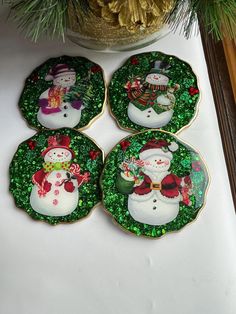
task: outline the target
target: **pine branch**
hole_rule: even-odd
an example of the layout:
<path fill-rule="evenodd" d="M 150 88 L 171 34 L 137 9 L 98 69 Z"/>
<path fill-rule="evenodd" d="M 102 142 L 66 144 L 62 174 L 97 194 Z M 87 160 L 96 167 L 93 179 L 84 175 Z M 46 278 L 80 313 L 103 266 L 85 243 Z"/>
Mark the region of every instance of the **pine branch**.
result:
<path fill-rule="evenodd" d="M 13 1 L 13 4 L 11 8 L 11 13 L 10 17 L 17 23 L 19 28 L 26 33 L 26 37 L 30 37 L 33 41 L 37 41 L 41 35 L 45 34 L 51 38 L 58 36 L 65 40 L 65 31 L 67 27 L 68 23 L 68 11 L 69 1 L 65 0 L 24 0 L 20 1 Z M 87 0 L 71 0 L 71 4 L 76 8 L 80 8 L 81 12 L 85 12 L 88 9 L 89 5 Z"/>
<path fill-rule="evenodd" d="M 198 18 L 205 26 L 207 31 L 214 37 L 218 40 L 220 40 L 224 37 L 232 38 L 236 38 L 236 0 L 188 0 L 184 1 L 180 0 L 176 0 L 176 2 L 173 10 L 167 18 L 167 22 L 175 31 L 182 21 L 183 28 L 180 30 L 188 39 L 192 34 Z"/>

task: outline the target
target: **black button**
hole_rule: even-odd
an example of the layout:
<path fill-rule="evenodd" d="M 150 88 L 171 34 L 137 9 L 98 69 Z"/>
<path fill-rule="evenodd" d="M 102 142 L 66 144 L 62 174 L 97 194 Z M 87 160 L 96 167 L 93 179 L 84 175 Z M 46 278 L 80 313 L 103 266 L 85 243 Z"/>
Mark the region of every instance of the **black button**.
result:
<path fill-rule="evenodd" d="M 155 198 L 153 201 L 154 203 L 158 201 L 156 200 Z"/>
<path fill-rule="evenodd" d="M 64 113 L 64 117 L 67 117 L 69 115 L 65 114 Z"/>
<path fill-rule="evenodd" d="M 151 115 L 147 115 L 148 119 L 150 116 Z"/>
<path fill-rule="evenodd" d="M 154 205 L 153 210 L 156 210 L 157 207 L 155 206 Z"/>
<path fill-rule="evenodd" d="M 65 104 L 64 109 L 68 109 L 68 108 Z"/>
<path fill-rule="evenodd" d="M 151 110 L 149 110 L 148 113 L 151 113 Z"/>

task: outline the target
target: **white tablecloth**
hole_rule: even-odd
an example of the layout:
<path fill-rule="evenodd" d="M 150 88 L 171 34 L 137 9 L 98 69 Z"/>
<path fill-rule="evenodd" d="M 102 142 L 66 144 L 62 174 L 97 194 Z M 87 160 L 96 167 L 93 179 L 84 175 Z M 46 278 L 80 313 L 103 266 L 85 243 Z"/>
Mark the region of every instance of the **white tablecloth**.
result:
<path fill-rule="evenodd" d="M 17 104 L 25 79 L 33 69 L 49 58 L 65 54 L 85 56 L 103 66 L 108 82 L 113 71 L 119 67 L 132 52 L 113 54 L 107 54 L 86 50 L 68 42 L 64 44 L 58 41 L 41 41 L 35 44 L 26 39 L 16 31 L 15 26 L 5 23 L 3 8 L 0 18 L 0 102 L 1 109 L 0 120 L 0 140 L 1 146 L 0 163 L 1 167 L 0 204 L 0 314 L 9 314 L 152 314 L 162 313 L 171 314 L 236 314 L 236 222 L 214 104 L 200 37 L 194 37 L 188 41 L 176 34 L 172 34 L 152 45 L 136 52 L 156 50 L 175 55 L 189 62 L 198 75 L 202 96 L 198 115 L 192 126 L 180 133 L 180 138 L 188 142 L 200 151 L 208 166 L 211 177 L 211 182 L 206 205 L 197 220 L 178 233 L 168 235 L 155 241 L 126 234 L 111 222 L 101 206 L 95 209 L 89 218 L 77 223 L 52 227 L 47 224 L 33 221 L 25 212 L 15 208 L 14 202 L 8 190 L 9 181 L 8 166 L 17 147 L 21 142 L 33 135 L 35 131 L 28 128 L 18 109 Z M 129 133 L 120 130 L 106 109 L 104 115 L 93 124 L 85 133 L 93 137 L 106 153 L 121 139 Z"/>

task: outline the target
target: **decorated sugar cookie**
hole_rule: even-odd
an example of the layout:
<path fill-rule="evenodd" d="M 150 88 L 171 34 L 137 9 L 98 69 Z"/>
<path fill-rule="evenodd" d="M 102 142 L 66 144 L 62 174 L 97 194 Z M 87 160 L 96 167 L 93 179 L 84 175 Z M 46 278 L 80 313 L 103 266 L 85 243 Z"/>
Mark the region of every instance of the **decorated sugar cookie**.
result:
<path fill-rule="evenodd" d="M 103 154 L 100 148 L 90 139 L 84 135 L 74 130 L 64 128 L 56 131 L 42 131 L 20 145 L 10 165 L 10 188 L 17 206 L 25 210 L 31 216 L 35 219 L 47 221 L 51 224 L 55 224 L 61 222 L 72 222 L 87 216 L 95 205 L 99 204 L 101 196 L 98 183 L 103 161 Z"/>
<path fill-rule="evenodd" d="M 100 66 L 82 57 L 72 57 L 64 56 L 62 57 L 50 59 L 35 70 L 26 81 L 24 89 L 20 99 L 19 105 L 23 115 L 29 125 L 37 129 L 56 129 L 66 127 L 81 129 L 85 128 L 97 117 L 102 113 L 105 94 L 105 89 L 102 70 Z"/>
<path fill-rule="evenodd" d="M 197 83 L 197 79 L 190 65 L 174 56 L 166 55 L 160 52 L 149 52 L 130 57 L 122 67 L 115 72 L 111 81 L 109 89 L 109 100 L 112 114 L 121 128 L 137 131 L 153 128 L 166 130 L 175 133 L 190 123 L 196 113 L 197 105 L 199 98 L 199 91 Z"/>
<path fill-rule="evenodd" d="M 162 131 L 150 130 L 128 137 L 115 146 L 106 159 L 105 166 L 101 179 L 101 184 L 103 192 L 103 200 L 106 210 L 113 216 L 114 220 L 126 230 L 136 234 L 152 237 L 159 237 L 168 232 L 177 231 L 195 219 L 205 200 L 205 195 L 208 184 L 208 175 L 205 166 L 198 153 L 186 144 L 173 135 Z"/>

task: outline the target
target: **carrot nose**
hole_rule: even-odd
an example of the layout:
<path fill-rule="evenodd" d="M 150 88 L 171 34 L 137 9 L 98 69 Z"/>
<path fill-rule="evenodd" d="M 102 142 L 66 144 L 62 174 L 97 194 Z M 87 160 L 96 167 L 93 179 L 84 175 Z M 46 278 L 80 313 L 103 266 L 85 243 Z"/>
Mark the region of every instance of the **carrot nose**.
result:
<path fill-rule="evenodd" d="M 164 163 L 165 162 L 159 161 L 157 161 L 158 166 L 159 165 Z"/>
<path fill-rule="evenodd" d="M 63 156 L 60 154 L 58 154 L 57 157 L 59 157 L 59 158 Z"/>

